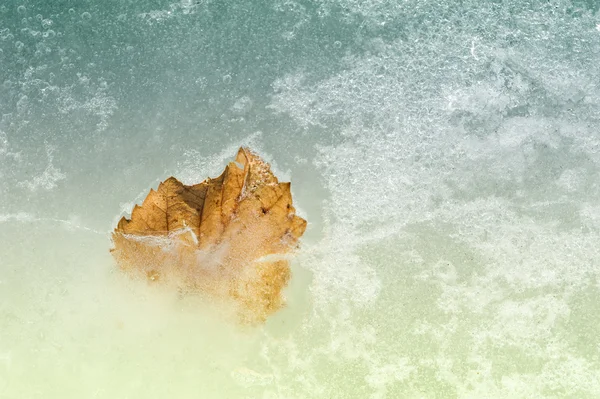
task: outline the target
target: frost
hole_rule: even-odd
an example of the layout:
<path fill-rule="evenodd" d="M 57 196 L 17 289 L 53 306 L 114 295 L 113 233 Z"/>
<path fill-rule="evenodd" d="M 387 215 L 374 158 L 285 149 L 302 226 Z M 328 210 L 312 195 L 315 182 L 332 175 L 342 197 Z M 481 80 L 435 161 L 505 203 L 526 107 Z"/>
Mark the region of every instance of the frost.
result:
<path fill-rule="evenodd" d="M 59 95 L 58 100 L 59 112 L 66 114 L 76 111 L 81 110 L 92 116 L 96 117 L 98 121 L 96 125 L 97 131 L 102 131 L 106 130 L 110 118 L 117 108 L 117 102 L 113 97 L 106 94 L 106 91 L 101 84 L 96 91 L 83 100 L 78 100 L 74 92 L 76 90 L 75 86 L 69 86 L 59 89 Z M 89 82 L 85 76 L 81 76 L 79 80 L 80 85 L 87 87 Z M 94 90 L 92 85 L 88 90 Z"/>
<path fill-rule="evenodd" d="M 33 192 L 34 192 L 40 189 L 47 190 L 51 190 L 57 187 L 57 183 L 62 180 L 66 179 L 66 175 L 59 169 L 55 167 L 53 163 L 54 157 L 53 158 L 54 147 L 50 146 L 46 146 L 46 152 L 48 164 L 42 174 L 34 177 L 30 180 L 23 181 L 18 183 L 18 186 L 24 187 Z"/>
<path fill-rule="evenodd" d="M 244 97 L 239 98 L 233 105 L 231 109 L 234 113 L 241 116 L 245 115 L 251 110 L 253 106 L 253 102 L 251 98 L 247 96 L 242 96 Z"/>
<path fill-rule="evenodd" d="M 58 396 L 99 397 L 192 397 L 201 391 L 208 398 L 378 398 L 543 399 L 600 397 L 597 329 L 600 289 L 600 134 L 600 16 L 596 0 L 401 0 L 275 0 L 268 2 L 172 0 L 162 2 L 90 2 L 61 7 L 51 2 L 33 2 L 0 11 L 0 110 L 0 241 L 3 251 L 0 270 L 0 347 L 0 389 L 8 397 Z M 293 182 L 294 203 L 300 205 L 311 222 L 291 267 L 292 277 L 285 295 L 288 305 L 257 329 L 237 330 L 220 322 L 224 309 L 182 290 L 166 292 L 112 272 L 108 239 L 110 224 L 143 201 L 149 189 L 173 174 L 188 186 L 218 174 L 239 145 L 248 145 L 274 161 L 275 174 Z M 199 243 L 203 239 L 186 224 L 175 236 Z M 82 371 L 64 369 L 91 358 L 99 360 Z M 142 238 L 139 245 L 164 244 L 166 240 Z M 53 160 L 44 155 L 48 143 L 56 149 Z M 10 351 L 10 368 L 2 357 Z"/>

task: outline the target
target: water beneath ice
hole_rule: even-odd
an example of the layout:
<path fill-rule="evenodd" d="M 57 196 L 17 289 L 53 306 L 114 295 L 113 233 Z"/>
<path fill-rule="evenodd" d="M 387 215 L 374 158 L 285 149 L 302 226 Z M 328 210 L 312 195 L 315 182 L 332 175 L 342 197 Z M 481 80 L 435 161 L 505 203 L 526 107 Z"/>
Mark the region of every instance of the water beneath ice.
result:
<path fill-rule="evenodd" d="M 0 5 L 0 398 L 269 398 L 473 398 L 600 398 L 600 4 L 594 0 L 362 0 L 179 0 L 4 0 Z M 111 228 L 153 187 L 172 174 L 190 184 L 218 174 L 242 143 L 253 146 L 285 181 L 291 179 L 295 205 L 310 224 L 294 263 L 287 307 L 261 328 L 241 328 L 229 322 L 217 305 L 130 280 L 119 274 L 109 253 Z"/>

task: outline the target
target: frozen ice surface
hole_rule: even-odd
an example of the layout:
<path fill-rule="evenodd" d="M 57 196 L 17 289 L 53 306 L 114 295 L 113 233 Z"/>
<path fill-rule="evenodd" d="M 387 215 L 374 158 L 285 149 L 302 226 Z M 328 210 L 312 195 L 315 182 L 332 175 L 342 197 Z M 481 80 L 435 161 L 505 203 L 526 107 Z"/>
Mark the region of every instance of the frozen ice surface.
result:
<path fill-rule="evenodd" d="M 598 342 L 600 298 L 600 4 L 590 0 L 421 1 L 291 0 L 221 2 L 181 0 L 67 3 L 6 1 L 0 9 L 0 397 L 287 398 L 600 398 L 600 346 Z M 172 174 L 189 184 L 217 175 L 240 144 L 250 145 L 272 163 L 277 176 L 291 181 L 295 203 L 309 225 L 287 294 L 290 305 L 261 328 L 246 330 L 230 325 L 218 304 L 128 281 L 116 272 L 108 251 L 110 229 L 160 181 Z"/>

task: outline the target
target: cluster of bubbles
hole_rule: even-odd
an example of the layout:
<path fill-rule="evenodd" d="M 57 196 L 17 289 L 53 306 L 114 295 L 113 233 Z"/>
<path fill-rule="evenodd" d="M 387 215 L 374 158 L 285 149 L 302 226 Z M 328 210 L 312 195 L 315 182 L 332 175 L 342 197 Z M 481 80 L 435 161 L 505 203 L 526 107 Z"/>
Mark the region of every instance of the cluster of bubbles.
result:
<path fill-rule="evenodd" d="M 235 335 L 235 353 L 227 351 L 230 329 L 194 325 L 193 312 L 176 312 L 156 299 L 144 304 L 148 292 L 138 286 L 133 306 L 105 306 L 93 326 L 117 308 L 140 326 L 120 333 L 119 349 L 104 356 L 122 376 L 115 385 L 144 390 L 131 382 L 140 375 L 134 360 L 152 341 L 158 360 L 143 365 L 152 375 L 176 377 L 183 395 L 216 381 L 233 397 L 295 398 L 328 397 L 591 398 L 600 395 L 596 324 L 588 315 L 598 313 L 600 211 L 600 135 L 600 13 L 595 3 L 581 0 L 478 1 L 412 0 L 400 2 L 325 0 L 312 4 L 291 0 L 235 3 L 185 0 L 170 2 L 86 6 L 18 4 L 0 7 L 0 190 L 9 200 L 0 202 L 0 226 L 46 220 L 73 221 L 61 225 L 84 226 L 76 211 L 108 231 L 113 216 L 143 199 L 150 185 L 171 173 L 190 185 L 220 172 L 240 144 L 248 144 L 272 163 L 278 178 L 293 181 L 295 205 L 310 222 L 290 292 L 290 307 L 250 338 Z M 42 304 L 28 317 L 46 320 L 55 316 L 45 295 L 61 304 L 58 318 L 77 296 L 44 286 L 27 290 Z M 107 295 L 73 267 L 70 279 L 93 292 L 95 308 Z M 106 254 L 106 242 L 81 237 L 71 246 Z M 107 342 L 88 331 L 78 338 L 89 354 Z M 0 390 L 5 389 L 2 370 L 12 370 L 0 338 Z M 72 291 L 54 269 L 41 275 Z M 0 324 L 16 316 L 0 306 Z M 153 394 L 174 384 L 165 377 Z M 19 350 L 13 349 L 10 364 L 20 364 Z M 34 346 L 56 351 L 41 339 Z M 0 280 L 23 278 L 8 272 Z M 0 333 L 17 335 L 21 332 L 1 328 Z M 27 253 L 34 264 L 43 255 Z M 62 343 L 60 328 L 51 337 Z M 91 335 L 96 347 L 83 345 Z M 74 259 L 85 263 L 88 252 Z M 178 343 L 189 342 L 184 354 Z M 77 315 L 87 322 L 83 307 Z M 163 333 L 172 340 L 155 339 Z"/>

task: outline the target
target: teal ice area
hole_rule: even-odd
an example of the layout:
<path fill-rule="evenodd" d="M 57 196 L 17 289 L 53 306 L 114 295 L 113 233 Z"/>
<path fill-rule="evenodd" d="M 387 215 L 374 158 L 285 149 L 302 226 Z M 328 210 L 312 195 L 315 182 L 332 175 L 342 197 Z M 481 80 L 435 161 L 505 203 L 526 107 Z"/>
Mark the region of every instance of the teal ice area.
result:
<path fill-rule="evenodd" d="M 52 0 L 3 0 L 0 5 L 0 399 L 42 398 L 357 399 L 539 399 L 600 398 L 600 4 L 594 0 L 262 0 Z M 219 174 L 240 145 L 250 145 L 269 162 L 279 178 L 291 181 L 295 206 L 310 224 L 294 260 L 287 307 L 262 326 L 249 328 L 231 324 L 218 304 L 128 279 L 118 271 L 109 252 L 111 229 L 162 180 L 173 174 L 189 185 Z"/>

